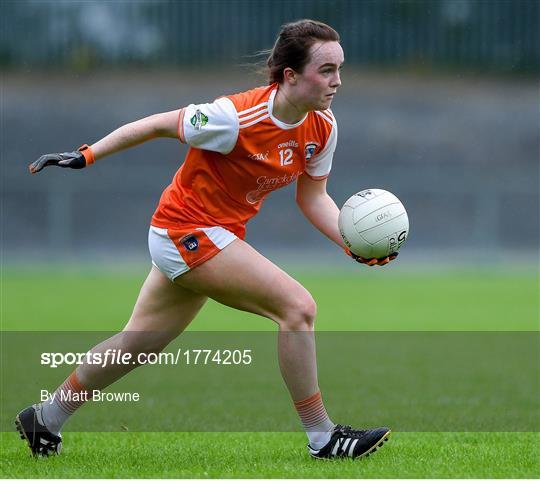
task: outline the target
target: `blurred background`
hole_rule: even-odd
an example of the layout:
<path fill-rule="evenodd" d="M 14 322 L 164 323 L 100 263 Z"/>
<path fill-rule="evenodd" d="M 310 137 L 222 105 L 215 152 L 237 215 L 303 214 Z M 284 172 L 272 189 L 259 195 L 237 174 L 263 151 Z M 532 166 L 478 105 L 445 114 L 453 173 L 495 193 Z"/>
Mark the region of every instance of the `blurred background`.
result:
<path fill-rule="evenodd" d="M 124 123 L 161 111 L 171 110 L 264 84 L 265 77 L 256 71 L 265 57 L 256 53 L 271 47 L 282 23 L 311 17 L 329 23 L 340 33 L 346 57 L 341 90 L 331 106 L 339 124 L 339 140 L 328 188 L 339 206 L 352 194 L 365 188 L 383 188 L 394 192 L 407 207 L 411 225 L 410 236 L 400 258 L 400 269 L 416 265 L 434 266 L 461 263 L 516 263 L 537 269 L 539 234 L 539 2 L 530 0 L 442 0 L 432 1 L 364 0 L 311 1 L 225 0 L 177 1 L 147 0 L 123 1 L 2 0 L 1 9 L 0 61 L 2 72 L 1 157 L 2 263 L 110 261 L 149 262 L 146 240 L 149 221 L 162 192 L 182 162 L 187 149 L 177 141 L 161 139 L 118 154 L 82 171 L 48 169 L 37 175 L 28 175 L 27 165 L 44 153 L 72 150 L 84 143 L 92 143 Z M 304 220 L 294 202 L 294 185 L 270 195 L 260 214 L 249 223 L 247 240 L 274 260 L 348 266 L 348 260 Z"/>

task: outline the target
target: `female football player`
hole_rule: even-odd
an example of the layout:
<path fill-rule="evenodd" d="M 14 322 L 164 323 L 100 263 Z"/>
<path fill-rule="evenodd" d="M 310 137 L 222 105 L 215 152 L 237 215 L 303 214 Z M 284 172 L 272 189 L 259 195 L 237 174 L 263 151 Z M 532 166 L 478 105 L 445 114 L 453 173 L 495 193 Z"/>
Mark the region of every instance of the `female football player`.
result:
<path fill-rule="evenodd" d="M 149 247 L 153 265 L 136 302 L 132 315 L 123 331 L 93 348 L 91 352 L 104 353 L 110 348 L 134 353 L 160 352 L 189 325 L 209 297 L 225 305 L 264 316 L 278 324 L 278 353 L 280 370 L 309 440 L 308 452 L 316 458 L 355 457 L 367 455 L 383 443 L 391 431 L 387 428 L 360 430 L 333 423 L 326 412 L 318 385 L 315 352 L 314 325 L 316 305 L 310 293 L 299 283 L 244 241 L 246 222 L 258 212 L 265 197 L 272 191 L 296 181 L 296 200 L 302 212 L 314 226 L 348 253 L 338 230 L 338 208 L 325 189 L 337 140 L 337 124 L 329 107 L 341 84 L 340 71 L 344 56 L 338 33 L 328 25 L 312 20 L 301 20 L 283 26 L 267 61 L 269 72 L 268 85 L 245 92 L 219 98 L 215 101 L 158 114 L 124 125 L 90 146 L 84 145 L 74 152 L 44 155 L 29 167 L 34 174 L 48 166 L 81 169 L 115 153 L 158 137 L 169 137 L 190 145 L 186 159 L 165 191 L 153 216 L 149 232 Z M 69 417 L 83 404 L 85 397 L 72 395 L 105 388 L 135 367 L 131 365 L 109 365 L 105 367 L 84 363 L 77 368 L 57 390 L 53 400 L 34 405 L 19 413 L 16 423 L 21 435 L 26 438 L 34 456 L 59 453 L 61 445 L 60 430 Z M 394 256 L 381 259 L 365 259 L 354 256 L 355 260 L 370 265 L 386 265 Z"/>

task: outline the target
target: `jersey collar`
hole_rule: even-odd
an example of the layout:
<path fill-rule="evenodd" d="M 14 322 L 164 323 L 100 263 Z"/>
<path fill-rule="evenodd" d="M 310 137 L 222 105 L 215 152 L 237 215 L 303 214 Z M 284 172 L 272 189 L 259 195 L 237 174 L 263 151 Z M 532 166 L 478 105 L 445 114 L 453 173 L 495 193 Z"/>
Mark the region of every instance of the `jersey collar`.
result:
<path fill-rule="evenodd" d="M 304 122 L 308 115 L 307 113 L 301 120 L 294 124 L 289 124 L 282 121 L 273 116 L 273 109 L 274 99 L 278 89 L 277 85 L 276 88 L 271 91 L 268 101 L 268 110 L 270 118 L 275 125 L 280 128 L 286 130 L 295 128 L 299 126 Z"/>

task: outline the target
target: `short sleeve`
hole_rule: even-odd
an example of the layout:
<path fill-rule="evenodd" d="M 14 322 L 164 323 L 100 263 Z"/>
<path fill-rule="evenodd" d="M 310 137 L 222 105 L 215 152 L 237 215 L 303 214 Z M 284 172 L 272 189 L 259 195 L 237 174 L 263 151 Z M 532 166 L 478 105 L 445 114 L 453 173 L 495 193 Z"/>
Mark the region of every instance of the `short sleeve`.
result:
<path fill-rule="evenodd" d="M 333 118 L 332 128 L 327 140 L 326 144 L 320 152 L 312 158 L 307 161 L 305 171 L 308 176 L 316 180 L 321 180 L 326 178 L 330 173 L 334 154 L 337 144 L 337 123 Z"/>
<path fill-rule="evenodd" d="M 238 116 L 234 105 L 230 99 L 223 97 L 211 103 L 196 105 L 192 104 L 182 109 L 179 121 L 179 137 L 182 142 L 188 144 L 193 147 L 225 154 L 230 153 L 234 148 L 238 139 L 239 125 Z"/>

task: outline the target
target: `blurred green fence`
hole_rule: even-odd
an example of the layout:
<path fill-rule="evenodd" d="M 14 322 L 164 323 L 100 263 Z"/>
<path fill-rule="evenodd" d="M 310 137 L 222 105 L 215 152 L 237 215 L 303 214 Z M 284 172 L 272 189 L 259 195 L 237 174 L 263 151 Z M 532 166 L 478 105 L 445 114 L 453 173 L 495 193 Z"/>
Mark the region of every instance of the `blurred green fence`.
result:
<path fill-rule="evenodd" d="M 426 68 L 455 66 L 499 72 L 538 72 L 540 63 L 539 20 L 540 3 L 535 0 L 338 0 L 334 1 L 320 0 L 132 0 L 84 1 L 72 0 L 2 0 L 1 5 L 2 29 L 0 44 L 0 63 L 5 66 L 58 66 L 81 69 L 124 64 L 187 65 L 242 63 L 253 61 L 251 55 L 262 49 L 270 48 L 281 24 L 301 18 L 315 18 L 329 23 L 341 33 L 348 63 L 384 65 L 402 65 Z"/>

